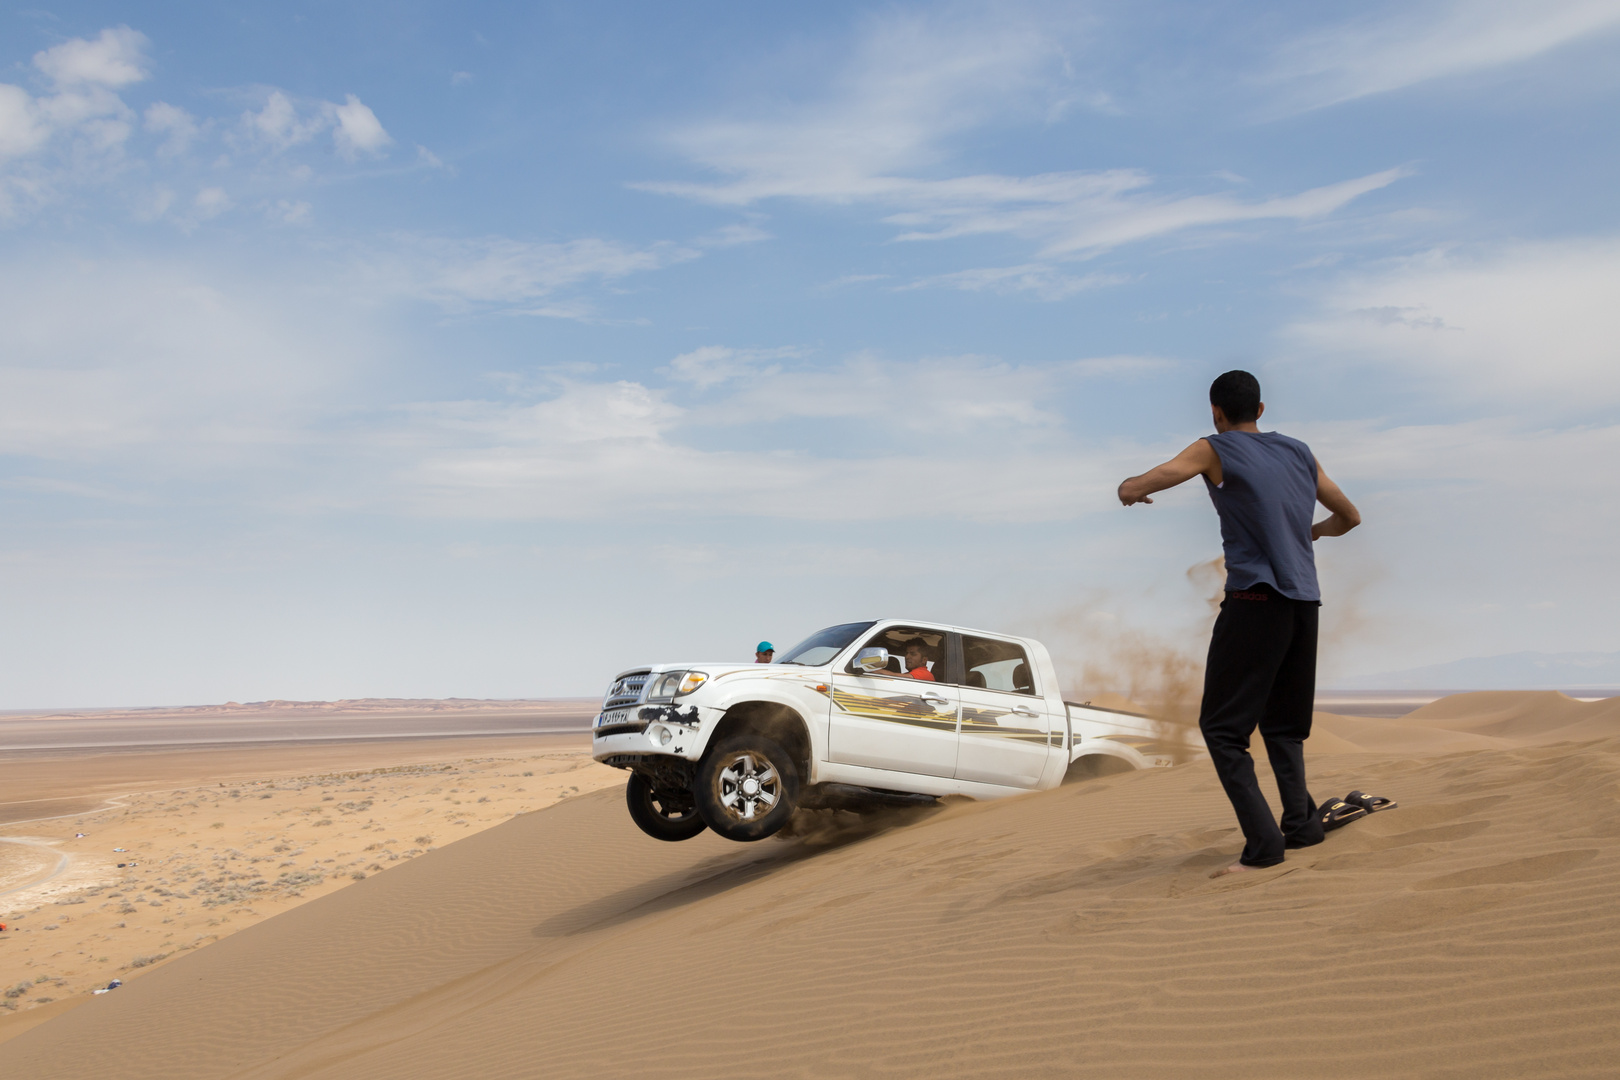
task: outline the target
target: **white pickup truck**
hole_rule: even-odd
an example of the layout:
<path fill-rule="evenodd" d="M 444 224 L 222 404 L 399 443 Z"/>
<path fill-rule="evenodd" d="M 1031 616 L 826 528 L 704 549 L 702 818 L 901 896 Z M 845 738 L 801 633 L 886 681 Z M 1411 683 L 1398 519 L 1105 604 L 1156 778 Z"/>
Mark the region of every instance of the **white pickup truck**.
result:
<path fill-rule="evenodd" d="M 593 757 L 631 772 L 626 797 L 631 817 L 647 834 L 662 840 L 685 840 L 708 828 L 729 839 L 751 842 L 774 834 L 799 807 L 852 809 L 928 803 L 948 794 L 990 799 L 1059 786 L 1068 778 L 1170 763 L 1159 726 L 1145 716 L 1063 701 L 1049 651 L 1036 640 L 916 621 L 880 620 L 828 626 L 767 664 L 727 663 L 664 664 L 630 669 L 616 677 L 593 724 Z"/>

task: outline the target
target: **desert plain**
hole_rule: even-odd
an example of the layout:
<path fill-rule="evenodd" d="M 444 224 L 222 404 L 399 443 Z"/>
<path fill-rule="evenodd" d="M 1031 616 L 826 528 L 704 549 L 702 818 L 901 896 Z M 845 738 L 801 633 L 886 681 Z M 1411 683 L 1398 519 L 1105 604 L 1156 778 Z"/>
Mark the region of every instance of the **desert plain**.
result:
<path fill-rule="evenodd" d="M 805 814 L 788 836 L 743 846 L 705 835 L 674 845 L 638 833 L 623 809 L 623 773 L 591 762 L 587 736 L 567 723 L 590 703 L 544 706 L 494 723 L 468 703 L 395 739 L 278 740 L 244 719 L 227 745 L 170 739 L 66 751 L 33 729 L 0 755 L 0 984 L 0 1076 L 129 1078 L 772 1077 L 1614 1077 L 1620 1046 L 1620 702 L 1531 692 L 1454 694 L 1397 718 L 1320 714 L 1306 752 L 1317 799 L 1359 789 L 1398 801 L 1272 868 L 1212 879 L 1242 845 L 1208 761 L 1104 777 L 1022 797 L 877 817 Z"/>

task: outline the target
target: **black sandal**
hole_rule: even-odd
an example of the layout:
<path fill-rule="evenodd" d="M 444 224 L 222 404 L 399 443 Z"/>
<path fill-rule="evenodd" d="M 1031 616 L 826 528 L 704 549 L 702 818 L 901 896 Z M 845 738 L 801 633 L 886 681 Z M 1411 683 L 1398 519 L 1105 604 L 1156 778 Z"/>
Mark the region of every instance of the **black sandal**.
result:
<path fill-rule="evenodd" d="M 1342 827 L 1350 822 L 1366 816 L 1370 813 L 1365 807 L 1352 804 L 1344 800 L 1331 799 L 1318 807 L 1318 816 L 1325 831 L 1329 832 Z"/>
<path fill-rule="evenodd" d="M 1347 803 L 1364 808 L 1369 813 L 1395 808 L 1399 805 L 1389 798 L 1377 796 L 1369 796 L 1359 791 L 1352 791 L 1343 799 Z"/>

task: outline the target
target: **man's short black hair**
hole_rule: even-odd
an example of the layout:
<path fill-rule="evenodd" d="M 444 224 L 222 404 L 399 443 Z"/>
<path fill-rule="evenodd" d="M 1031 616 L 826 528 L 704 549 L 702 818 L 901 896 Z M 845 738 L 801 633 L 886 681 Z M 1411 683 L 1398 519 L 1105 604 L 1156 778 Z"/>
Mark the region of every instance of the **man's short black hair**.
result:
<path fill-rule="evenodd" d="M 1221 409 L 1229 423 L 1238 424 L 1255 421 L 1258 417 L 1261 400 L 1260 384 L 1255 376 L 1244 370 L 1232 370 L 1219 375 L 1211 385 L 1209 394 L 1210 404 Z"/>

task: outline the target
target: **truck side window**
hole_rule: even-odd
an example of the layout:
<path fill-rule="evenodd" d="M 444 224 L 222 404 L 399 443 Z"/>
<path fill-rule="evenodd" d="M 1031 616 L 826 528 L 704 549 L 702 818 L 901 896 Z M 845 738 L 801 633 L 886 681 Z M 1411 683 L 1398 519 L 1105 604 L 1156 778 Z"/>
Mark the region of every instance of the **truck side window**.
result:
<path fill-rule="evenodd" d="M 862 644 L 861 648 L 880 647 L 892 654 L 888 671 L 875 673 L 907 677 L 904 661 L 908 646 L 920 642 L 922 654 L 926 668 L 937 679 L 942 679 L 944 672 L 944 632 L 910 627 L 890 627 L 873 635 Z"/>
<path fill-rule="evenodd" d="M 966 670 L 965 686 L 1034 695 L 1035 691 L 1031 666 L 1023 648 L 1013 643 L 964 635 L 962 639 L 964 665 Z"/>

